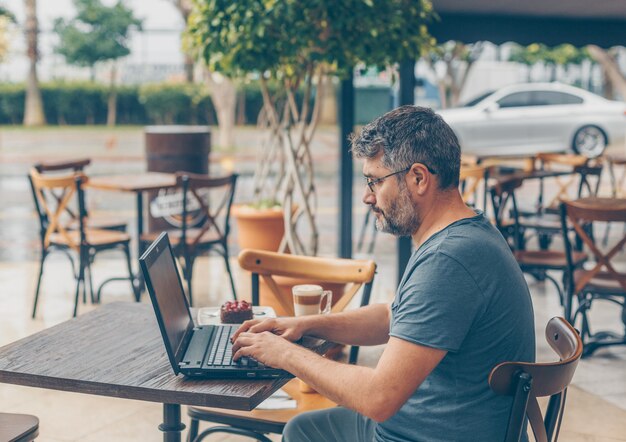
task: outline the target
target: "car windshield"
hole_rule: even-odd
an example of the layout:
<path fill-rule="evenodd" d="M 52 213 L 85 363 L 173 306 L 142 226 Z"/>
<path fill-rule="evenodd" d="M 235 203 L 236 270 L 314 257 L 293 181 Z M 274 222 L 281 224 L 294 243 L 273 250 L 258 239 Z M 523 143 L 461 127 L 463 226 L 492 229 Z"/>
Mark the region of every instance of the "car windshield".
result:
<path fill-rule="evenodd" d="M 490 90 L 490 91 L 484 93 L 476 97 L 475 97 L 468 101 L 459 105 L 459 107 L 471 107 L 476 105 L 495 92 L 494 90 Z"/>

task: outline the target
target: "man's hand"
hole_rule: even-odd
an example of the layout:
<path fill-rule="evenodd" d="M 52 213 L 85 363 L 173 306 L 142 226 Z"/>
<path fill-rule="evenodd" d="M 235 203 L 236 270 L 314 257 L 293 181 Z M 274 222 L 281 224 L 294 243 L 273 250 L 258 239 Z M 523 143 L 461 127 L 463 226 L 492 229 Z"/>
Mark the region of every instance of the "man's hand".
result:
<path fill-rule="evenodd" d="M 304 328 L 300 319 L 294 318 L 270 318 L 263 320 L 249 320 L 244 322 L 241 326 L 232 336 L 232 341 L 235 342 L 242 333 L 257 333 L 270 332 L 283 338 L 289 341 L 296 341 L 303 337 L 304 332 Z"/>
<path fill-rule="evenodd" d="M 275 368 L 284 368 L 284 359 L 296 346 L 279 336 L 268 331 L 259 333 L 254 333 L 246 332 L 240 333 L 234 343 L 232 351 L 234 352 L 233 360 L 236 361 L 243 357 L 251 357 L 268 366 Z"/>

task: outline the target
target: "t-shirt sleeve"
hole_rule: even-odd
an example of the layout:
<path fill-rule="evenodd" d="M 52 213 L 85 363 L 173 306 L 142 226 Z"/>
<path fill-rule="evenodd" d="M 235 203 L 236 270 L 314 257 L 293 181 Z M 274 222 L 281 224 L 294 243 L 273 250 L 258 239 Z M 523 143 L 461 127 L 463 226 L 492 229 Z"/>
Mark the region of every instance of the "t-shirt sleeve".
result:
<path fill-rule="evenodd" d="M 392 318 L 389 335 L 414 343 L 453 352 L 458 351 L 476 318 L 484 309 L 483 296 L 472 276 L 462 265 L 453 258 L 441 252 L 437 251 L 418 261 L 392 304 Z"/>

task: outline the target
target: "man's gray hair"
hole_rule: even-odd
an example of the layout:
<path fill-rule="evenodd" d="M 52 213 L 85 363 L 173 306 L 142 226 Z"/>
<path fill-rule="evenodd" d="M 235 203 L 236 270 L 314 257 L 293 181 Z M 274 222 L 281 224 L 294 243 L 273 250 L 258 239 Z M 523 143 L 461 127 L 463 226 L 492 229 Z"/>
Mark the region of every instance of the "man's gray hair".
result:
<path fill-rule="evenodd" d="M 458 187 L 459 179 L 461 152 L 457 137 L 447 123 L 430 109 L 417 106 L 401 106 L 385 114 L 363 127 L 360 133 L 351 137 L 352 151 L 354 158 L 374 158 L 383 152 L 382 161 L 383 166 L 394 172 L 410 167 L 413 163 L 421 163 L 428 167 L 438 178 L 439 188 L 444 189 Z"/>

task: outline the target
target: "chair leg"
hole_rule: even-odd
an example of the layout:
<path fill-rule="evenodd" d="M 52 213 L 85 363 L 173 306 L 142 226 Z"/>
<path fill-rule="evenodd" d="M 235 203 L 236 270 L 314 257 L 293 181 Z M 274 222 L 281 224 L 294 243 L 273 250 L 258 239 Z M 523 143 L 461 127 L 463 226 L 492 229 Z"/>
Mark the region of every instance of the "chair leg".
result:
<path fill-rule="evenodd" d="M 192 257 L 188 253 L 184 253 L 185 262 L 184 273 L 186 278 L 188 293 L 189 302 L 190 306 L 193 306 L 192 285 L 193 268 L 194 262 L 194 258 Z"/>
<path fill-rule="evenodd" d="M 225 264 L 226 269 L 230 280 L 231 288 L 234 300 L 236 301 L 237 300 L 237 296 L 236 291 L 234 280 L 229 262 L 229 255 L 227 246 L 224 243 L 223 247 L 224 251 L 223 256 Z"/>
<path fill-rule="evenodd" d="M 86 261 L 86 281 L 88 280 L 89 291 L 90 295 L 91 303 L 94 304 L 98 302 L 99 302 L 99 298 L 97 301 L 94 294 L 93 283 L 93 276 L 91 264 L 93 260 L 94 259 L 90 256 L 89 256 Z M 85 299 L 82 301 L 85 303 Z M 85 291 L 86 293 L 86 289 L 85 287 Z"/>
<path fill-rule="evenodd" d="M 38 301 L 41 286 L 41 282 L 43 273 L 45 257 L 46 259 L 47 255 L 47 254 L 45 250 L 43 250 L 41 255 L 39 272 L 34 301 L 32 313 L 33 320 L 36 316 L 36 312 Z"/>
<path fill-rule="evenodd" d="M 187 442 L 193 442 L 196 438 L 198 436 L 199 426 L 199 420 L 191 418 L 190 423 L 187 439 Z"/>
<path fill-rule="evenodd" d="M 141 294 L 141 290 L 135 286 L 135 279 L 132 268 L 131 258 L 130 251 L 130 247 L 127 242 L 123 247 L 127 263 L 127 266 L 129 274 L 129 279 L 131 286 L 136 302 L 140 302 Z"/>
<path fill-rule="evenodd" d="M 86 296 L 85 281 L 85 267 L 86 267 L 84 254 L 81 250 L 79 260 L 79 269 L 76 287 L 75 300 L 73 313 L 73 317 L 76 317 L 77 313 L 78 306 L 80 294 L 81 284 L 83 288 L 83 295 Z"/>

